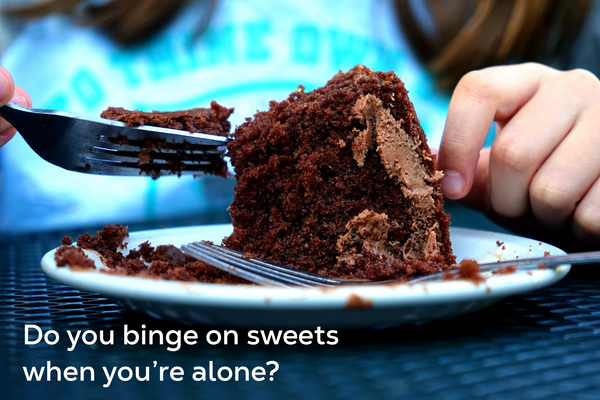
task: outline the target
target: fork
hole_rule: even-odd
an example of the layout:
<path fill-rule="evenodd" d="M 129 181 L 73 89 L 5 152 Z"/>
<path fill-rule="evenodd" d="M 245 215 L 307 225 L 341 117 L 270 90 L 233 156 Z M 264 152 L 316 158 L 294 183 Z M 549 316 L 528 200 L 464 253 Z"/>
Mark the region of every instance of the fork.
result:
<path fill-rule="evenodd" d="M 33 150 L 46 161 L 65 169 L 73 171 L 107 175 L 140 175 L 140 151 L 149 145 L 147 141 L 164 143 L 169 148 L 152 152 L 153 167 L 159 169 L 161 174 L 175 173 L 182 174 L 198 174 L 212 171 L 217 160 L 222 160 L 223 150 L 229 139 L 223 136 L 189 132 L 150 126 L 129 127 L 122 122 L 99 118 L 80 116 L 62 111 L 35 109 L 10 103 L 0 107 L 0 116 L 13 125 Z M 173 161 L 180 162 L 180 171 L 173 172 Z M 183 152 L 189 160 L 179 161 Z"/>
<path fill-rule="evenodd" d="M 394 281 L 377 281 L 330 278 L 326 276 L 297 269 L 277 263 L 255 258 L 248 258 L 242 253 L 220 246 L 199 242 L 193 242 L 181 247 L 183 252 L 208 264 L 252 282 L 268 286 L 317 288 L 322 287 L 333 287 L 343 285 L 382 284 Z M 479 273 L 498 271 L 500 267 L 516 266 L 521 271 L 549 268 L 557 269 L 560 265 L 567 265 L 600 263 L 600 251 L 589 252 L 531 258 L 524 258 L 479 264 Z M 447 273 L 452 278 L 458 278 L 458 268 L 428 275 L 397 281 L 403 283 L 414 283 L 447 279 Z"/>

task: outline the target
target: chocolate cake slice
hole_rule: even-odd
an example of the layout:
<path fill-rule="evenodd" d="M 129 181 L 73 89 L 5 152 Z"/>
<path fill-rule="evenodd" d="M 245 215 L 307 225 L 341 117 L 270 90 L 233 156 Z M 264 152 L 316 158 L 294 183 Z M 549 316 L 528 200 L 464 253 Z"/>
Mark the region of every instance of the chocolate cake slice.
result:
<path fill-rule="evenodd" d="M 227 247 L 259 257 L 314 272 L 340 277 L 380 280 L 432 273 L 450 268 L 455 262 L 449 238 L 448 217 L 444 212 L 439 172 L 403 83 L 393 72 L 375 72 L 360 65 L 347 72 L 337 74 L 324 87 L 306 93 L 302 85 L 283 102 L 271 102 L 269 111 L 258 113 L 235 130 L 234 139 L 228 146 L 237 181 L 233 202 L 230 208 L 234 231 L 224 242 Z"/>
<path fill-rule="evenodd" d="M 153 140 L 142 143 L 132 143 L 125 138 L 118 138 L 114 143 L 122 145 L 134 145 L 140 148 L 138 156 L 139 160 L 140 173 L 144 173 L 156 178 L 166 172 L 180 175 L 186 161 L 190 162 L 211 161 L 203 169 L 204 173 L 227 177 L 227 165 L 223 158 L 224 152 L 215 146 L 194 146 L 187 144 L 176 144 Z M 228 119 L 234 108 L 226 108 L 213 101 L 210 108 L 197 108 L 183 111 L 167 112 L 155 111 L 151 112 L 133 111 L 118 107 L 110 107 L 101 114 L 102 118 L 124 122 L 128 126 L 138 126 L 145 125 L 168 128 L 192 132 L 199 132 L 224 136 L 229 136 L 231 125 Z M 168 169 L 162 168 L 155 162 L 155 158 L 168 158 Z"/>

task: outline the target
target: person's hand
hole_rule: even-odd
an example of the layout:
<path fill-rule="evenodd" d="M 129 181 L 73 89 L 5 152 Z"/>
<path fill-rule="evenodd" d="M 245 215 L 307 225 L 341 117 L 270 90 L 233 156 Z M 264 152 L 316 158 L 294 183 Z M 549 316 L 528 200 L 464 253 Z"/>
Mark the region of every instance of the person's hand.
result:
<path fill-rule="evenodd" d="M 484 211 L 495 220 L 513 229 L 545 239 L 556 237 L 584 240 L 597 246 L 600 241 L 600 81 L 591 73 L 583 70 L 559 71 L 539 64 L 530 63 L 519 65 L 488 68 L 465 75 L 456 87 L 451 100 L 444 134 L 439 152 L 439 169 L 443 170 L 442 187 L 447 197 Z M 491 149 L 481 149 L 494 120 L 497 124 L 497 133 Z"/>
<path fill-rule="evenodd" d="M 7 70 L 0 66 L 0 106 L 10 102 L 25 106 L 31 106 L 31 101 L 26 91 L 19 87 L 14 85 L 13 79 Z M 15 135 L 16 131 L 8 122 L 1 118 L 0 119 L 0 147 L 5 144 Z"/>

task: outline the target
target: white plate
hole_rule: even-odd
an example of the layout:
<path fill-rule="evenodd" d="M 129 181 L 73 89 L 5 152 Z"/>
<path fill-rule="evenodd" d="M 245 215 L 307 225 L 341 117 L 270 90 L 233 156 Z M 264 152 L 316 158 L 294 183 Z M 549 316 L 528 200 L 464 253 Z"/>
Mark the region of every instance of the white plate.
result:
<path fill-rule="evenodd" d="M 538 289 L 553 284 L 565 276 L 571 268 L 567 265 L 557 268 L 490 276 L 482 285 L 463 280 L 410 284 L 347 286 L 330 289 L 301 289 L 271 288 L 247 285 L 227 285 L 192 283 L 113 275 L 95 271 L 72 271 L 67 267 L 56 267 L 53 249 L 42 258 L 42 269 L 51 278 L 84 291 L 97 292 L 123 306 L 158 318 L 174 320 L 186 323 L 215 325 L 234 327 L 282 329 L 287 328 L 359 328 L 389 326 L 450 317 L 482 309 L 506 297 Z M 564 254 L 562 250 L 541 242 L 510 235 L 459 228 L 451 228 L 451 238 L 457 259 L 470 258 L 482 262 L 506 259 L 543 256 L 547 252 L 553 255 Z M 137 232 L 130 233 L 128 248 L 134 248 L 148 239 L 152 245 L 169 244 L 179 245 L 198 240 L 210 240 L 218 243 L 232 231 L 231 225 L 210 225 Z M 96 266 L 101 264 L 96 256 Z"/>

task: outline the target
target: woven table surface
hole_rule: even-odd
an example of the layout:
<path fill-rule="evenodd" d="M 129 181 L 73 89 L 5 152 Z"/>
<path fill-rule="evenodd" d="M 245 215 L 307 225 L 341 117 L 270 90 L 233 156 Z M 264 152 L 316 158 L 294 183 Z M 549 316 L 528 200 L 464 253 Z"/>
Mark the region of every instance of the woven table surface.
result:
<path fill-rule="evenodd" d="M 242 343 L 236 346 L 211 346 L 202 341 L 193 346 L 185 345 L 177 351 L 169 351 L 163 346 L 123 346 L 123 325 L 162 331 L 195 329 L 200 337 L 216 327 L 184 326 L 173 322 L 161 321 L 124 309 L 99 295 L 79 291 L 48 279 L 40 270 L 40 260 L 44 253 L 57 246 L 65 232 L 0 239 L 0 399 L 171 399 L 185 398 L 238 399 L 393 399 L 397 398 L 424 399 L 538 399 L 549 398 L 600 399 L 600 268 L 596 266 L 575 267 L 567 277 L 553 286 L 534 292 L 508 298 L 483 310 L 452 319 L 379 330 L 342 331 L 338 333 L 339 343 L 334 346 L 252 346 Z M 264 366 L 268 360 L 276 360 L 280 366 L 272 381 L 197 381 L 187 378 L 180 381 L 152 379 L 145 381 L 115 379 L 109 387 L 104 388 L 105 378 L 99 366 L 152 367 L 153 362 L 165 366 L 179 366 L 185 371 L 214 362 L 215 366 Z M 68 352 L 69 341 L 63 336 L 58 344 L 24 345 L 24 326 L 37 325 L 44 332 L 55 330 L 62 335 L 68 330 L 74 331 L 115 332 L 115 344 L 111 346 L 79 346 Z M 49 361 L 52 366 L 91 366 L 96 368 L 96 381 L 84 380 L 46 379 L 27 381 L 23 367 L 46 366 Z"/>

